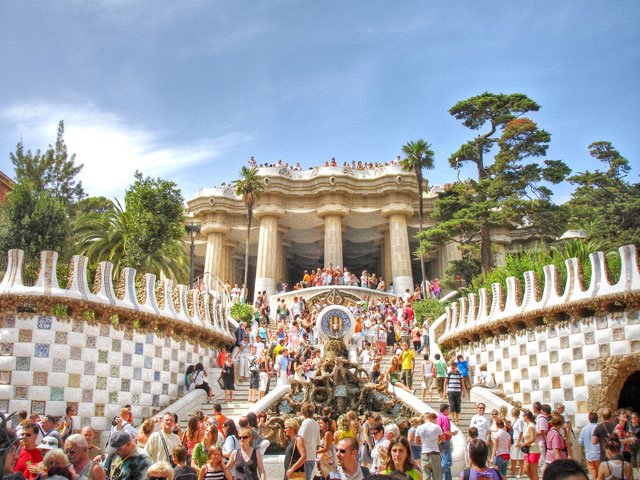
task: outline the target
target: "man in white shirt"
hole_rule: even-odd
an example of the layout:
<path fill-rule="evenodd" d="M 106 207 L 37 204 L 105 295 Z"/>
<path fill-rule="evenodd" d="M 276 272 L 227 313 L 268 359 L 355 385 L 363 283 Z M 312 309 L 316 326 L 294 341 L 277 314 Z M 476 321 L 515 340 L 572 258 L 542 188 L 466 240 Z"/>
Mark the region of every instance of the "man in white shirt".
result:
<path fill-rule="evenodd" d="M 307 457 L 305 463 L 305 472 L 306 480 L 311 480 L 313 477 L 313 472 L 315 465 L 317 448 L 321 440 L 321 435 L 318 423 L 314 420 L 313 416 L 315 412 L 315 407 L 310 403 L 304 403 L 301 408 L 301 412 L 305 418 L 302 423 L 297 434 L 303 438 L 306 449 L 306 453 Z"/>
<path fill-rule="evenodd" d="M 161 462 L 172 464 L 172 458 L 171 454 L 174 447 L 181 444 L 181 440 L 173 431 L 175 424 L 174 414 L 168 412 L 163 415 L 160 431 L 155 432 L 150 435 L 144 449 L 150 456 L 154 463 Z"/>
<path fill-rule="evenodd" d="M 443 442 L 446 438 L 440 426 L 435 423 L 437 416 L 435 413 L 426 413 L 422 418 L 426 421 L 416 429 L 416 436 L 419 438 L 421 446 L 421 461 L 423 476 L 424 480 L 441 480 L 443 476 L 439 446 L 439 443 Z"/>
<path fill-rule="evenodd" d="M 373 473 L 378 473 L 385 461 L 381 454 L 384 454 L 384 443 L 386 439 L 384 437 L 384 427 L 381 422 L 377 422 L 368 429 L 373 438 L 373 448 L 371 451 L 372 464 L 371 468 Z"/>
<path fill-rule="evenodd" d="M 470 422 L 470 427 L 476 427 L 478 431 L 478 438 L 484 441 L 489 445 L 490 441 L 490 430 L 490 423 L 485 415 L 485 411 L 486 407 L 484 403 L 478 403 L 477 408 L 477 412 L 472 418 Z"/>

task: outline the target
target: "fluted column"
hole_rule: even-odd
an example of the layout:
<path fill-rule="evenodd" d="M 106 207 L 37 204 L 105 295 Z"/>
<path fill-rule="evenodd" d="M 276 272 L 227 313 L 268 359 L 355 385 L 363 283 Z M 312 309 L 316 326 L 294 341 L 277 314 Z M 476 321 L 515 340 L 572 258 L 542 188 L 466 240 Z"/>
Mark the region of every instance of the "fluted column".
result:
<path fill-rule="evenodd" d="M 223 274 L 224 250 L 224 233 L 214 230 L 208 232 L 207 239 L 207 243 L 205 257 L 204 272 L 219 277 Z"/>
<path fill-rule="evenodd" d="M 407 226 L 407 217 L 414 213 L 410 205 L 402 203 L 395 203 L 385 206 L 382 210 L 382 214 L 388 217 L 389 227 L 389 239 L 391 262 L 391 272 L 393 280 L 394 293 L 399 294 L 404 293 L 406 289 L 413 290 L 413 280 L 411 266 L 411 257 Z"/>
<path fill-rule="evenodd" d="M 225 241 L 224 244 L 223 274 L 224 278 L 220 277 L 222 281 L 228 281 L 233 284 L 234 280 L 233 269 L 233 261 L 232 257 L 233 255 L 233 251 L 237 245 L 237 242 L 229 241 Z"/>
<path fill-rule="evenodd" d="M 318 210 L 318 215 L 324 219 L 324 268 L 328 267 L 330 263 L 335 267 L 344 267 L 342 243 L 342 217 L 349 213 L 348 208 L 343 205 L 335 204 L 321 206 Z"/>
<path fill-rule="evenodd" d="M 254 216 L 260 221 L 255 284 L 255 292 L 266 290 L 269 295 L 275 293 L 276 287 L 276 283 L 278 255 L 278 219 L 284 212 L 272 208 L 263 210 L 257 210 Z"/>

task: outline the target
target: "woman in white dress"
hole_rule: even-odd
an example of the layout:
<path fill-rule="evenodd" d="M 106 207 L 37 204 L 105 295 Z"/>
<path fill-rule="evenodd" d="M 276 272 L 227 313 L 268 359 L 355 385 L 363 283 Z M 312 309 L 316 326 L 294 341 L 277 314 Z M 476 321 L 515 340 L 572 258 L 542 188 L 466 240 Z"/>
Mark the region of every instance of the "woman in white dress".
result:
<path fill-rule="evenodd" d="M 513 434 L 513 441 L 510 453 L 511 464 L 510 469 L 511 475 L 512 477 L 516 475 L 516 468 L 518 472 L 517 479 L 523 476 L 524 459 L 525 455 L 520 448 L 524 431 L 525 424 L 520 415 L 520 410 L 514 407 L 511 411 L 511 415 L 513 418 L 512 424 Z"/>

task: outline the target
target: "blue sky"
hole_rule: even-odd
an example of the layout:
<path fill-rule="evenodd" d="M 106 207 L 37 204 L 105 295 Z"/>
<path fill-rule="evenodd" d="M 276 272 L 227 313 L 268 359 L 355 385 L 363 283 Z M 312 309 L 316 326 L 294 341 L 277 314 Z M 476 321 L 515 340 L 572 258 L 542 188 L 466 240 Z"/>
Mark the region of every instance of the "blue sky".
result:
<path fill-rule="evenodd" d="M 436 154 L 436 169 L 426 173 L 433 185 L 457 178 L 446 159 L 473 134 L 447 113 L 456 102 L 486 91 L 498 93 L 525 93 L 543 107 L 531 117 L 553 135 L 547 158 L 564 159 L 576 172 L 599 167 L 588 155 L 588 143 L 609 139 L 633 165 L 633 181 L 637 181 L 640 152 L 640 1 L 612 1 L 404 1 L 259 1 L 0 0 L 0 57 L 4 66 L 0 81 L 0 170 L 13 175 L 9 154 L 20 139 L 33 151 L 53 143 L 58 120 L 65 120 L 68 147 L 85 166 L 81 177 L 88 194 L 122 197 L 136 170 L 175 180 L 189 199 L 198 189 L 234 179 L 248 157 L 254 155 L 259 163 L 281 160 L 309 167 L 330 159 L 381 162 L 393 159 L 407 141 L 423 138 L 432 143 Z M 573 187 L 566 185 L 556 188 L 556 201 L 567 200 Z"/>

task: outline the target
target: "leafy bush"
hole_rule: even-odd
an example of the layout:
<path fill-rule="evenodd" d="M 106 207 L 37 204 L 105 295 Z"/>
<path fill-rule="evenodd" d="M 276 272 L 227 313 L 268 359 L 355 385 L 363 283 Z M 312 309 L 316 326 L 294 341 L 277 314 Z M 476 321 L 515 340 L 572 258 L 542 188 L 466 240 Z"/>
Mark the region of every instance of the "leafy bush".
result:
<path fill-rule="evenodd" d="M 243 303 L 236 303 L 230 308 L 230 313 L 232 318 L 239 322 L 242 321 L 248 323 L 252 320 L 254 313 L 254 309 L 251 305 Z"/>
<path fill-rule="evenodd" d="M 425 319 L 431 317 L 432 321 L 436 319 L 442 315 L 445 311 L 445 305 L 434 299 L 427 299 L 412 303 L 415 317 L 417 323 L 421 325 Z"/>

